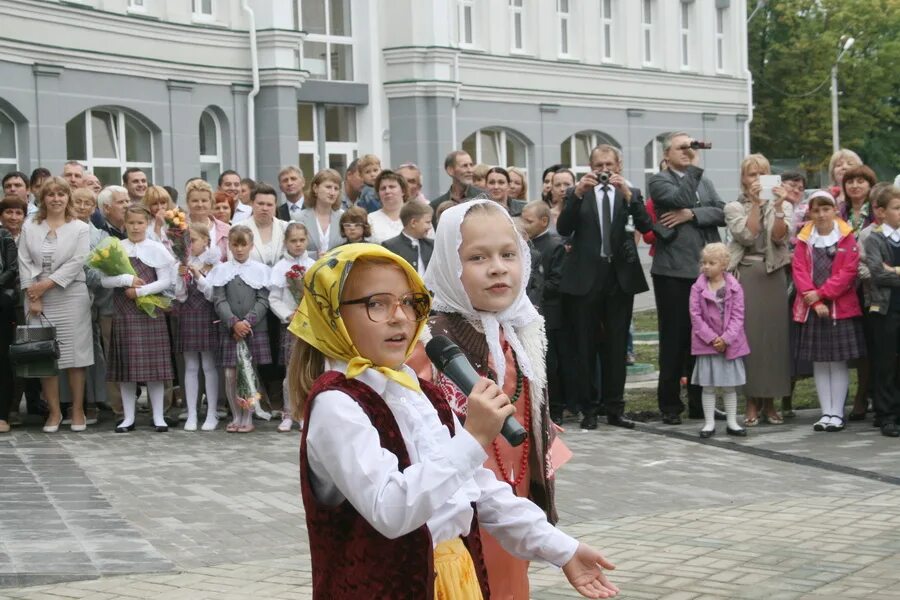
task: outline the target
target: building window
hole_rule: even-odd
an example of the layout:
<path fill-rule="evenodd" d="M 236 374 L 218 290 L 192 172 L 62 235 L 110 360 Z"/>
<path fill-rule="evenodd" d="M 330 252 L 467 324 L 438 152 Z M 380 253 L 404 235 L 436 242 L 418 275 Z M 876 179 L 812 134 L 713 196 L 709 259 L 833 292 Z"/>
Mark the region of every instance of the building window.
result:
<path fill-rule="evenodd" d="M 303 43 L 303 68 L 310 71 L 310 78 L 340 81 L 350 81 L 354 80 L 353 55 L 353 40 L 351 36 L 351 19 L 350 0 L 298 0 L 297 11 L 297 28 L 307 32 L 307 36 Z"/>
<path fill-rule="evenodd" d="M 343 174 L 349 165 L 358 155 L 356 107 L 350 106 L 301 103 L 298 106 L 298 164 L 308 180 L 317 172 L 324 168 L 332 168 Z M 324 123 L 324 132 L 321 131 L 320 123 Z"/>
<path fill-rule="evenodd" d="M 726 14 L 726 8 L 722 7 L 716 7 L 716 33 L 715 37 L 716 45 L 716 68 L 718 72 L 725 72 L 725 36 Z"/>
<path fill-rule="evenodd" d="M 524 35 L 524 0 L 509 0 L 510 25 L 511 39 L 511 52 L 525 52 Z"/>
<path fill-rule="evenodd" d="M 218 178 L 222 171 L 222 141 L 221 129 L 218 119 L 211 111 L 207 110 L 202 113 L 199 123 L 200 157 L 200 177 L 212 185 L 217 183 Z"/>
<path fill-rule="evenodd" d="M 192 0 L 192 6 L 193 18 L 196 20 L 203 20 L 208 21 L 213 19 L 213 0 Z M 139 1 L 143 4 L 143 0 Z"/>
<path fill-rule="evenodd" d="M 104 185 L 120 184 L 123 172 L 130 167 L 138 167 L 146 173 L 149 182 L 153 179 L 153 136 L 150 130 L 134 117 L 123 112 L 103 109 L 91 109 L 77 116 L 66 124 L 66 137 L 67 159 L 80 161 L 99 178 Z"/>
<path fill-rule="evenodd" d="M 654 16 L 653 12 L 654 4 L 654 0 L 642 0 L 642 23 L 643 45 L 643 65 L 652 65 L 654 60 Z"/>
<path fill-rule="evenodd" d="M 560 145 L 560 163 L 565 165 L 575 173 L 576 178 L 590 171 L 590 151 L 600 144 L 607 144 L 620 148 L 620 144 L 607 134 L 594 131 L 581 131 L 567 138 Z"/>
<path fill-rule="evenodd" d="M 569 56 L 571 53 L 571 23 L 570 0 L 557 0 L 557 13 L 559 37 L 559 54 L 562 56 Z"/>
<path fill-rule="evenodd" d="M 613 0 L 602 0 L 601 11 L 602 51 L 602 60 L 608 62 L 613 61 L 613 49 L 614 45 L 613 34 L 614 30 L 613 17 Z"/>
<path fill-rule="evenodd" d="M 474 0 L 459 0 L 458 6 L 459 12 L 459 31 L 458 42 L 460 46 L 474 46 Z"/>
<path fill-rule="evenodd" d="M 134 12 L 146 12 L 145 0 L 128 0 L 128 4 L 127 7 L 129 11 Z"/>
<path fill-rule="evenodd" d="M 691 11 L 692 3 L 688 2 L 682 1 L 680 7 L 680 27 L 681 69 L 689 69 L 691 65 Z"/>
<path fill-rule="evenodd" d="M 528 167 L 527 146 L 519 137 L 502 129 L 483 129 L 473 133 L 463 141 L 462 147 L 473 159 L 475 163 L 506 167 L 515 166 L 527 171 Z"/>
<path fill-rule="evenodd" d="M 658 135 L 647 143 L 644 148 L 644 162 L 645 184 L 649 177 L 660 171 L 660 165 L 663 155 L 663 144 L 669 132 Z"/>
<path fill-rule="evenodd" d="M 4 175 L 9 172 L 14 171 L 18 169 L 17 151 L 17 134 L 15 122 L 4 112 L 0 111 L 0 175 Z"/>

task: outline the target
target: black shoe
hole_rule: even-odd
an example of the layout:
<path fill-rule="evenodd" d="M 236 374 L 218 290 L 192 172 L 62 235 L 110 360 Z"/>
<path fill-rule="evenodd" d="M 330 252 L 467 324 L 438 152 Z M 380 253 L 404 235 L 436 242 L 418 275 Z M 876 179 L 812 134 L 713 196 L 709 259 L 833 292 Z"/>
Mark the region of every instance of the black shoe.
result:
<path fill-rule="evenodd" d="M 580 424 L 580 428 L 586 430 L 596 430 L 598 425 L 598 421 L 596 416 L 590 415 L 592 416 L 585 416 L 582 420 Z"/>
<path fill-rule="evenodd" d="M 115 433 L 122 433 L 131 432 L 135 430 L 135 424 L 133 423 L 126 427 L 122 427 L 121 424 L 124 421 L 120 421 L 115 428 Z"/>
<path fill-rule="evenodd" d="M 825 427 L 825 432 L 838 432 L 844 430 L 845 426 L 845 419 L 840 416 L 834 416 L 832 417 L 840 420 L 840 425 L 830 424 Z"/>
<path fill-rule="evenodd" d="M 155 431 L 159 433 L 167 432 L 169 431 L 169 427 L 167 426 L 155 426 Z"/>
<path fill-rule="evenodd" d="M 729 427 L 725 429 L 728 435 L 740 437 L 746 437 L 747 433 L 746 429 L 741 428 L 735 429 Z"/>
<path fill-rule="evenodd" d="M 711 437 L 716 434 L 715 433 L 715 429 L 708 430 L 702 429 L 699 433 L 700 438 L 706 439 Z"/>
<path fill-rule="evenodd" d="M 881 426 L 881 433 L 883 436 L 896 438 L 900 436 L 900 428 L 894 423 L 889 422 Z"/>
<path fill-rule="evenodd" d="M 723 411 L 719 409 L 715 409 L 714 414 L 714 419 L 720 421 L 725 421 L 726 419 L 726 413 Z"/>
<path fill-rule="evenodd" d="M 669 425 L 681 425 L 683 421 L 680 415 L 676 414 L 664 414 L 662 417 L 662 423 Z"/>
<path fill-rule="evenodd" d="M 627 429 L 635 429 L 635 423 L 621 416 L 607 416 L 607 424 L 611 426 L 621 427 Z"/>

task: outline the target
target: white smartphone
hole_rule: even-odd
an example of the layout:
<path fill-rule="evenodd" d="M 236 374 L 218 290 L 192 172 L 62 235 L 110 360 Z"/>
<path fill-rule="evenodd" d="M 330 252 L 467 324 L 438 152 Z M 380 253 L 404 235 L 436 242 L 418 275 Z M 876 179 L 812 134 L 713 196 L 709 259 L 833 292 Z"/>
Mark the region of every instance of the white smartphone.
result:
<path fill-rule="evenodd" d="M 781 175 L 760 175 L 760 183 L 762 187 L 760 195 L 760 199 L 765 200 L 774 200 L 773 188 L 781 185 Z"/>

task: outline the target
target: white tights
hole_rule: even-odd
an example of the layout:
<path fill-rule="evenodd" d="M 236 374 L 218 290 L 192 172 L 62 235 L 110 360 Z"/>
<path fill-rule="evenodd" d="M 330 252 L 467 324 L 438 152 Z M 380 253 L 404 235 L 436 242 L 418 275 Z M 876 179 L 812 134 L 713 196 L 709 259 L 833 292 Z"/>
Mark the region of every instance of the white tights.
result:
<path fill-rule="evenodd" d="M 703 387 L 701 398 L 705 421 L 703 430 L 710 431 L 715 429 L 715 413 L 716 391 L 718 388 L 722 393 L 727 422 L 727 427 L 734 430 L 741 429 L 736 420 L 737 402 L 737 394 L 734 387 Z"/>
<path fill-rule="evenodd" d="M 162 381 L 156 381 L 146 383 L 152 411 L 154 426 L 166 426 L 164 415 L 164 390 L 165 386 Z M 131 383 L 119 382 L 123 408 L 124 418 L 119 427 L 128 427 L 135 423 L 137 383 Z"/>
<path fill-rule="evenodd" d="M 189 421 L 197 421 L 197 408 L 199 396 L 199 374 L 201 363 L 204 375 L 206 396 L 208 405 L 206 417 L 206 421 L 215 420 L 217 408 L 219 376 L 215 362 L 214 351 L 192 352 L 184 353 L 185 373 L 184 377 L 185 389 L 185 399 L 187 407 Z"/>
<path fill-rule="evenodd" d="M 236 367 L 224 367 L 226 397 L 232 412 L 233 418 L 232 424 L 238 426 L 248 426 L 252 425 L 252 419 L 253 411 L 241 409 L 237 401 L 237 371 Z"/>
<path fill-rule="evenodd" d="M 835 362 L 813 362 L 814 380 L 823 416 L 830 415 L 843 418 L 844 412 L 844 405 L 849 387 L 849 372 L 846 362 L 842 361 Z"/>

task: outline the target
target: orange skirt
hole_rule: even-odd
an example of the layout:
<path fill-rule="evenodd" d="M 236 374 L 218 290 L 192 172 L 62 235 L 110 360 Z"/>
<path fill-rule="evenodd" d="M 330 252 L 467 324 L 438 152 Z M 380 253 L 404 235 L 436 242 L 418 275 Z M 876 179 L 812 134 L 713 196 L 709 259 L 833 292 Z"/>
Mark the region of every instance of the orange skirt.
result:
<path fill-rule="evenodd" d="M 435 600 L 484 600 L 471 556 L 460 538 L 456 538 L 439 544 L 434 548 L 434 565 L 436 577 L 434 589 L 435 593 Z"/>

